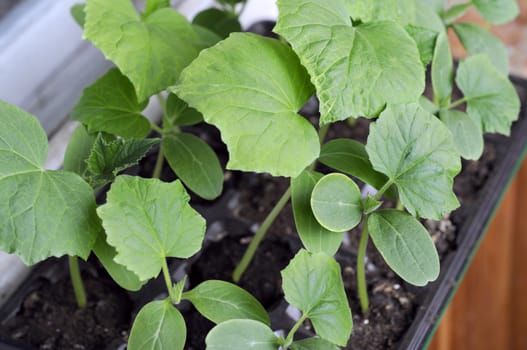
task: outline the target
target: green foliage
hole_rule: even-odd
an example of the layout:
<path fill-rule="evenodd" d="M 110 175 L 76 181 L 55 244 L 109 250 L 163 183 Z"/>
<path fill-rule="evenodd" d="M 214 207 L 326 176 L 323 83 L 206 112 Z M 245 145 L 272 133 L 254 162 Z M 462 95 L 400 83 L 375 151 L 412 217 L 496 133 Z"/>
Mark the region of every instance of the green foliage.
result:
<path fill-rule="evenodd" d="M 370 235 L 374 243 L 386 262 L 401 278 L 410 283 L 419 286 L 423 286 L 437 278 L 439 274 L 439 258 L 434 244 L 428 232 L 417 219 L 407 214 L 397 210 L 389 209 L 374 212 L 370 215 L 367 223 Z"/>
<path fill-rule="evenodd" d="M 519 13 L 519 8 L 516 0 L 472 0 L 472 1 L 476 8 L 483 17 L 487 20 L 497 25 L 506 23 L 513 20 Z"/>
<path fill-rule="evenodd" d="M 325 253 L 310 253 L 302 249 L 282 272 L 283 287 L 285 298 L 289 303 L 303 312 L 303 317 L 310 319 L 318 336 L 333 343 L 344 346 L 347 342 L 351 332 L 352 324 L 351 311 L 349 307 L 343 285 L 340 268 L 337 262 Z"/>
<path fill-rule="evenodd" d="M 445 107 L 450 104 L 453 88 L 453 64 L 451 51 L 449 46 L 447 34 L 442 32 L 437 38 L 433 60 L 432 59 L 431 75 L 434 97 L 434 103 L 441 107 Z"/>
<path fill-rule="evenodd" d="M 314 0 L 278 1 L 279 13 L 278 21 L 275 31 L 287 39 L 310 74 L 320 102 L 321 123 L 325 124 L 351 117 L 377 117 L 387 103 L 405 103 L 417 101 L 424 89 L 424 70 L 416 44 L 403 27 L 394 22 L 373 22 L 354 27 L 351 20 L 354 14 L 350 11 L 348 2 L 341 0 L 334 0 L 322 2 Z"/>
<path fill-rule="evenodd" d="M 163 141 L 163 151 L 170 166 L 182 182 L 202 198 L 211 200 L 217 197 L 221 194 L 223 186 L 223 170 L 217 157 L 212 148 L 199 138 L 191 134 L 185 133 L 180 133 L 176 135 L 165 137 Z"/>
<path fill-rule="evenodd" d="M 189 300 L 203 316 L 217 324 L 234 319 L 249 319 L 257 321 L 269 326 L 270 322 L 269 316 L 263 307 L 253 296 L 243 289 L 233 284 L 218 280 L 210 280 L 201 283 L 191 290 L 183 294 L 183 299 Z"/>
<path fill-rule="evenodd" d="M 348 7 L 350 15 L 353 21 L 369 22 L 376 21 L 394 21 L 400 24 L 404 25 L 411 24 L 415 16 L 415 0 L 372 0 L 368 1 L 350 1 L 344 6 Z"/>
<path fill-rule="evenodd" d="M 323 339 L 319 338 L 309 338 L 301 340 L 292 343 L 291 350 L 338 350 L 338 347 Z"/>
<path fill-rule="evenodd" d="M 149 16 L 153 13 L 160 9 L 170 7 L 170 0 L 147 0 L 145 5 L 145 9 L 142 15 L 143 19 L 148 17 Z"/>
<path fill-rule="evenodd" d="M 197 14 L 193 21 L 194 24 L 202 26 L 206 28 L 219 35 L 220 37 L 225 38 L 232 32 L 241 32 L 242 30 L 241 25 L 237 17 L 230 12 L 214 8 L 210 8 L 203 11 Z"/>
<path fill-rule="evenodd" d="M 166 349 L 183 350 L 186 338 L 186 327 L 185 322 L 180 312 L 167 300 L 155 301 L 149 303 L 142 308 L 138 314 L 133 324 L 128 343 L 127 349 L 134 350 L 157 350 Z"/>
<path fill-rule="evenodd" d="M 307 74 L 290 48 L 276 40 L 270 39 L 247 33 L 233 33 L 230 37 L 211 48 L 203 51 L 182 74 L 179 83 L 172 91 L 203 114 L 205 121 L 218 127 L 228 148 L 230 157 L 227 169 L 267 172 L 276 175 L 295 177 L 319 155 L 319 142 L 315 129 L 303 118 L 297 112 L 312 94 L 313 90 Z"/>
<path fill-rule="evenodd" d="M 323 175 L 317 172 L 306 170 L 297 177 L 291 180 L 292 195 L 291 197 L 295 224 L 300 238 L 306 249 L 312 252 L 324 252 L 329 255 L 334 255 L 340 246 L 343 238 L 343 233 L 335 232 L 329 230 L 321 226 L 316 219 L 311 208 L 311 194 L 317 182 L 321 179 Z"/>
<path fill-rule="evenodd" d="M 0 247 L 3 251 L 16 254 L 27 264 L 33 264 L 52 256 L 77 255 L 86 260 L 100 230 L 100 225 L 95 212 L 95 200 L 90 186 L 74 173 L 66 171 L 48 171 L 44 169 L 48 146 L 46 134 L 35 117 L 0 100 L 0 185 Z"/>
<path fill-rule="evenodd" d="M 157 276 L 161 270 L 164 259 L 168 257 L 188 258 L 200 250 L 205 230 L 205 221 L 188 203 L 189 197 L 180 182 L 164 183 L 156 179 L 145 179 L 123 175 L 116 179 L 107 195 L 107 204 L 100 206 L 97 210 L 107 234 L 107 242 L 116 248 L 117 254 L 113 260 L 118 263 L 123 265 L 136 274 L 143 281 Z"/>
<path fill-rule="evenodd" d="M 85 8 L 85 4 L 81 3 L 80 3 L 73 5 L 70 9 L 71 16 L 80 27 L 84 27 L 85 19 L 85 14 L 84 10 Z"/>
<path fill-rule="evenodd" d="M 407 25 L 405 28 L 406 30 L 414 40 L 416 42 L 420 55 L 421 61 L 424 66 L 428 65 L 431 61 L 433 57 L 436 41 L 438 34 L 437 32 L 426 28 L 412 25 Z"/>
<path fill-rule="evenodd" d="M 163 123 L 166 126 L 180 126 L 193 125 L 203 121 L 203 116 L 198 111 L 193 108 L 189 107 L 187 103 L 182 100 L 174 94 L 169 94 L 169 95 L 166 101 L 166 112 L 164 116 Z"/>
<path fill-rule="evenodd" d="M 331 173 L 321 178 L 314 187 L 311 197 L 311 206 L 314 216 L 321 225 L 327 229 L 334 232 L 342 232 L 350 230 L 354 227 L 359 224 L 362 217 L 362 212 L 361 193 L 358 187 L 351 179 L 344 175 L 336 173 Z"/>
<path fill-rule="evenodd" d="M 453 139 L 460 154 L 463 158 L 476 160 L 483 154 L 484 142 L 480 123 L 476 120 L 463 112 L 455 110 L 442 110 L 439 115 L 441 120 L 453 134 Z"/>
<path fill-rule="evenodd" d="M 246 319 L 235 319 L 221 323 L 213 328 L 206 337 L 206 350 L 227 350 L 236 349 L 259 350 L 278 350 L 278 339 L 267 325 L 257 321 Z"/>

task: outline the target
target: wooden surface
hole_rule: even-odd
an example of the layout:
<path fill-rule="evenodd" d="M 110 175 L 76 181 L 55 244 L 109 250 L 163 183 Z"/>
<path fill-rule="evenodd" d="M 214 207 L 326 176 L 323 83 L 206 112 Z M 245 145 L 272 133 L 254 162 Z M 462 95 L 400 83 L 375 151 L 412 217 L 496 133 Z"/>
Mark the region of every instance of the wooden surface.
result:
<path fill-rule="evenodd" d="M 429 350 L 448 350 L 463 349 L 496 350 L 502 349 L 513 350 L 527 350 L 527 212 L 524 208 L 527 204 L 527 162 L 524 163 L 508 191 L 487 233 L 452 302 L 442 320 Z"/>

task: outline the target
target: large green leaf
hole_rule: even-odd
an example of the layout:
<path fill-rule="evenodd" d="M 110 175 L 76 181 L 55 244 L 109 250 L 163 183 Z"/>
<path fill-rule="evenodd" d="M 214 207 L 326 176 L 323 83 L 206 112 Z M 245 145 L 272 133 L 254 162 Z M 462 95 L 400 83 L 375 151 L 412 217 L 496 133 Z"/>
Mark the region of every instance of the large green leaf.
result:
<path fill-rule="evenodd" d="M 361 192 L 355 182 L 345 175 L 338 173 L 331 173 L 321 178 L 314 187 L 311 196 L 311 208 L 316 219 L 322 226 L 331 231 L 336 232 L 342 232 L 350 230 L 361 222 L 362 214 Z"/>
<path fill-rule="evenodd" d="M 246 319 L 236 319 L 221 323 L 214 327 L 209 333 L 206 338 L 206 350 L 231 350 L 235 349 L 254 350 L 279 350 L 278 339 L 267 325 L 257 321 Z"/>
<path fill-rule="evenodd" d="M 275 31 L 288 40 L 310 74 L 320 102 L 321 123 L 325 124 L 348 118 L 361 116 L 374 117 L 378 115 L 387 103 L 404 103 L 417 101 L 424 89 L 424 70 L 416 44 L 402 26 L 392 21 L 366 23 L 356 27 L 352 27 L 350 4 L 344 0 L 319 1 L 315 0 L 287 1 L 278 0 L 279 16 Z"/>
<path fill-rule="evenodd" d="M 195 44 L 200 42 L 199 36 L 185 18 L 170 8 L 162 8 L 141 20 L 130 0 L 88 0 L 85 8 L 86 16 L 84 38 L 89 40 L 102 51 L 105 56 L 116 64 L 124 75 L 128 77 L 133 84 L 139 101 L 142 101 L 174 84 L 183 68 L 187 66 L 198 54 L 201 47 Z"/>
<path fill-rule="evenodd" d="M 108 243 L 116 248 L 117 254 L 114 260 L 118 263 L 123 265 L 138 275 L 141 280 L 146 280 L 157 276 L 162 268 L 163 260 L 167 257 L 187 258 L 196 253 L 201 247 L 205 229 L 205 221 L 188 203 L 189 197 L 180 182 L 165 183 L 155 179 L 147 179 L 122 175 L 117 178 L 107 195 L 107 203 L 99 207 L 97 211 L 103 222 L 103 226 L 106 230 Z"/>
<path fill-rule="evenodd" d="M 74 173 L 65 171 L 48 171 L 44 170 L 48 147 L 46 134 L 36 118 L 20 109 L 0 100 L 0 199 L 0 247 L 3 251 L 17 254 L 26 264 L 33 264 L 51 256 L 76 255 L 86 259 L 101 228 L 95 212 L 95 200 L 91 187 Z"/>
<path fill-rule="evenodd" d="M 282 271 L 283 288 L 286 300 L 293 306 L 301 310 L 312 322 L 318 336 L 333 343 L 344 346 L 347 342 L 351 333 L 352 325 L 351 311 L 349 307 L 344 289 L 339 265 L 334 259 L 324 253 L 310 253 L 302 249 L 291 261 L 287 267 Z"/>
<path fill-rule="evenodd" d="M 360 20 L 361 22 L 384 21 L 382 20 L 393 21 L 403 25 L 411 24 L 415 17 L 415 0 L 358 0 L 354 1 L 350 1 L 346 4 L 349 8 L 350 17 L 355 21 Z"/>
<path fill-rule="evenodd" d="M 442 107 L 448 106 L 450 104 L 453 87 L 453 62 L 447 35 L 446 33 L 440 33 L 436 41 L 434 56 L 432 61 L 431 76 L 434 95 L 434 103 Z"/>
<path fill-rule="evenodd" d="M 264 172 L 268 172 L 274 175 L 296 176 L 318 157 L 320 147 L 317 133 L 310 123 L 297 113 L 312 94 L 313 90 L 306 72 L 291 49 L 278 41 L 248 33 L 233 33 L 229 38 L 206 50 L 182 73 L 180 81 L 174 89 L 177 95 L 201 112 L 207 122 L 218 127 L 229 150 L 230 159 L 227 167 L 231 169 Z"/>
<path fill-rule="evenodd" d="M 456 82 L 462 92 L 467 103 L 467 113 L 480 121 L 484 132 L 497 132 L 505 135 L 509 135 L 512 122 L 518 118 L 520 110 L 520 101 L 512 83 L 493 66 L 489 58 L 485 55 L 476 55 L 468 58 L 461 62 L 459 66 L 456 78 Z"/>
<path fill-rule="evenodd" d="M 340 246 L 343 238 L 343 233 L 333 232 L 322 227 L 318 222 L 314 216 L 311 207 L 311 194 L 315 185 L 323 175 L 317 172 L 306 170 L 297 177 L 291 180 L 292 197 L 291 197 L 295 223 L 300 239 L 307 250 L 314 252 L 324 252 L 329 255 L 334 255 Z"/>
<path fill-rule="evenodd" d="M 185 322 L 180 312 L 167 299 L 162 301 L 154 301 L 149 303 L 142 308 L 138 314 L 133 324 L 128 343 L 127 349 L 132 350 L 161 350 L 166 349 L 183 350 L 186 339 L 186 327 Z"/>
<path fill-rule="evenodd" d="M 375 245 L 387 263 L 401 278 L 410 283 L 417 286 L 423 286 L 432 281 L 438 278 L 440 267 L 439 258 L 434 244 L 428 232 L 422 224 L 415 218 L 398 210 L 390 209 L 374 212 L 369 216 L 367 224 L 369 229 L 369 233 Z"/>
<path fill-rule="evenodd" d="M 256 298 L 243 289 L 231 283 L 218 280 L 209 280 L 200 284 L 191 290 L 184 293 L 182 298 L 189 300 L 201 314 L 213 322 L 217 324 L 233 319 L 251 319 L 270 326 L 270 320 L 266 311 Z"/>
<path fill-rule="evenodd" d="M 100 131 L 119 135 L 123 137 L 130 138 L 134 137 L 139 138 L 145 137 L 150 130 L 150 123 L 141 113 L 144 106 L 139 103 L 132 85 L 128 79 L 120 73 L 118 69 L 116 68 L 110 70 L 89 87 L 85 89 L 81 98 L 71 113 L 71 119 L 79 121 L 86 125 L 89 132 L 96 132 Z"/>
<path fill-rule="evenodd" d="M 519 13 L 519 8 L 516 0 L 474 0 L 472 1 L 479 12 L 485 19 L 497 25 L 506 23 L 513 20 Z"/>
<path fill-rule="evenodd" d="M 291 350 L 339 350 L 339 348 L 333 344 L 323 339 L 319 338 L 308 338 L 302 340 L 293 342 L 291 345 Z"/>
<path fill-rule="evenodd" d="M 483 153 L 484 143 L 481 126 L 478 121 L 463 112 L 455 110 L 442 110 L 440 113 L 440 119 L 448 128 L 452 132 L 454 141 L 460 154 L 463 158 L 475 160 L 479 159 L 482 153 Z"/>
<path fill-rule="evenodd" d="M 170 166 L 183 183 L 200 196 L 200 197 L 211 200 L 217 197 L 221 194 L 223 186 L 223 171 L 217 157 L 212 148 L 199 138 L 193 135 L 185 133 L 180 133 L 174 136 L 168 136 L 163 139 L 163 151 Z"/>
<path fill-rule="evenodd" d="M 453 178 L 462 169 L 459 154 L 453 140 L 451 132 L 435 117 L 415 104 L 389 106 L 381 115 L 378 121 L 370 127 L 370 132 L 366 149 L 374 168 L 388 176 L 391 182 L 397 185 L 402 204 L 413 214 L 421 217 L 440 219 L 443 215 L 458 207 L 459 203 L 453 191 Z"/>
<path fill-rule="evenodd" d="M 506 47 L 498 38 L 494 36 L 488 31 L 476 24 L 472 23 L 458 23 L 453 25 L 453 29 L 454 29 L 461 42 L 470 55 L 481 54 L 486 54 L 494 65 L 502 74 L 507 75 L 509 70 L 508 63 L 508 55 Z"/>

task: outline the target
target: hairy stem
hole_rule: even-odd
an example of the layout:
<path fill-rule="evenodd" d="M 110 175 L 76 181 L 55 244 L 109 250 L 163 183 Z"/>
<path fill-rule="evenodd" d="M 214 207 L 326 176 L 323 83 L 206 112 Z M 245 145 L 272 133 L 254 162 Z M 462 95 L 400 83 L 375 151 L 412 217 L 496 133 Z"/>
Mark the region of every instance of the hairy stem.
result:
<path fill-rule="evenodd" d="M 155 178 L 159 179 L 162 171 L 162 169 L 164 162 L 164 155 L 163 144 L 161 143 L 154 170 L 152 177 Z"/>
<path fill-rule="evenodd" d="M 167 263 L 166 259 L 162 259 L 162 270 L 164 279 L 170 299 L 173 304 L 176 304 L 180 301 L 176 300 L 179 298 L 175 295 L 174 294 L 174 290 L 172 282 Z"/>
<path fill-rule="evenodd" d="M 241 277 L 249 265 L 259 245 L 265 234 L 274 221 L 281 211 L 285 206 L 289 200 L 291 196 L 291 189 L 289 186 L 288 188 L 274 207 L 265 219 L 251 241 L 240 262 L 236 267 L 233 273 L 232 277 L 234 282 L 238 283 Z"/>
<path fill-rule="evenodd" d="M 369 306 L 369 301 L 366 281 L 365 272 L 365 262 L 366 250 L 369 236 L 367 224 L 367 216 L 365 219 L 363 230 L 361 236 L 357 258 L 357 283 L 358 287 L 359 299 L 361 307 L 363 314 L 366 314 Z"/>
<path fill-rule="evenodd" d="M 455 101 L 446 107 L 444 108 L 447 109 L 452 109 L 462 104 L 467 102 L 468 100 L 468 99 L 464 97 L 460 99 L 456 101 Z"/>
<path fill-rule="evenodd" d="M 294 335 L 298 329 L 307 318 L 308 318 L 307 313 L 303 313 L 302 317 L 298 320 L 288 334 L 284 344 L 283 347 L 286 350 L 288 349 L 291 344 L 292 344 Z"/>
<path fill-rule="evenodd" d="M 393 180 L 390 180 L 386 182 L 382 187 L 376 194 L 374 197 L 375 200 L 380 200 L 380 199 L 384 193 L 388 190 L 390 186 L 394 183 Z"/>
<path fill-rule="evenodd" d="M 75 256 L 69 256 L 68 259 L 69 264 L 70 276 L 73 288 L 77 303 L 80 308 L 85 308 L 87 304 L 87 299 L 85 290 L 83 282 L 81 276 L 78 262 L 78 258 Z"/>

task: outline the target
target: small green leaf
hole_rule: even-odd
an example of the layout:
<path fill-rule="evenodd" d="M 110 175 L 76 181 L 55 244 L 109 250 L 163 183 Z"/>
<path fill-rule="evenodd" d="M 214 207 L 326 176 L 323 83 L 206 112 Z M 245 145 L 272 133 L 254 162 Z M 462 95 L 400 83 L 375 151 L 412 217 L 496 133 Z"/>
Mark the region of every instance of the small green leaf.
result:
<path fill-rule="evenodd" d="M 333 258 L 323 253 L 310 253 L 301 249 L 282 272 L 283 288 L 286 300 L 293 306 L 301 310 L 312 322 L 318 336 L 333 343 L 344 346 L 347 342 L 351 333 L 352 325 L 351 311 L 348 304 L 343 284 L 339 265 Z"/>
<path fill-rule="evenodd" d="M 147 179 L 122 175 L 116 179 L 107 195 L 107 203 L 96 210 L 103 222 L 103 226 L 106 230 L 108 243 L 116 248 L 117 254 L 114 260 L 118 263 L 123 265 L 138 275 L 141 280 L 146 280 L 155 277 L 159 274 L 164 259 L 168 257 L 188 258 L 197 252 L 201 247 L 205 229 L 205 221 L 188 203 L 189 197 L 180 182 L 165 183 L 156 179 Z"/>
<path fill-rule="evenodd" d="M 246 319 L 234 319 L 219 324 L 212 329 L 207 336 L 205 341 L 207 350 L 227 350 L 240 349 L 249 350 L 279 350 L 278 339 L 267 325 L 257 321 Z"/>
<path fill-rule="evenodd" d="M 387 175 L 391 182 L 397 185 L 401 201 L 409 212 L 420 217 L 439 219 L 445 214 L 458 207 L 459 203 L 453 191 L 453 178 L 461 169 L 460 158 L 451 133 L 438 119 L 415 104 L 401 105 L 388 106 L 375 124 L 371 125 L 366 150 L 375 169 Z"/>
<path fill-rule="evenodd" d="M 470 23 L 459 23 L 452 25 L 458 37 L 463 45 L 470 55 L 482 54 L 486 54 L 494 65 L 502 74 L 507 75 L 509 70 L 507 49 L 503 43 L 489 32 L 476 24 Z"/>
<path fill-rule="evenodd" d="M 183 350 L 186 339 L 186 327 L 185 322 L 180 312 L 172 305 L 169 300 L 150 302 L 141 309 L 136 318 L 132 327 L 127 347 L 130 350 L 159 350 L 164 349 Z"/>
<path fill-rule="evenodd" d="M 480 123 L 472 118 L 470 116 L 463 112 L 455 110 L 442 110 L 440 113 L 440 119 L 448 128 L 452 132 L 454 141 L 460 154 L 463 158 L 475 160 L 479 159 L 483 152 L 484 142 Z"/>
<path fill-rule="evenodd" d="M 424 70 L 416 44 L 404 28 L 395 22 L 387 21 L 367 23 L 354 27 L 351 19 L 355 15 L 349 8 L 353 5 L 344 0 L 319 1 L 315 0 L 289 1 L 278 0 L 279 14 L 277 25 L 274 30 L 281 35 L 289 42 L 310 74 L 320 102 L 321 124 L 326 124 L 352 117 L 376 117 L 384 108 L 387 103 L 405 103 L 417 101 L 424 89 Z"/>
<path fill-rule="evenodd" d="M 433 57 L 436 40 L 438 33 L 429 29 L 422 27 L 412 25 L 408 25 L 404 27 L 406 30 L 414 40 L 416 42 L 420 55 L 421 61 L 424 66 L 428 65 L 431 61 Z"/>
<path fill-rule="evenodd" d="M 437 37 L 433 60 L 432 61 L 431 76 L 434 95 L 434 103 L 441 107 L 445 107 L 450 104 L 453 87 L 453 63 L 452 56 L 446 33 L 442 33 Z"/>
<path fill-rule="evenodd" d="M 30 265 L 52 256 L 61 256 L 65 254 L 87 258 L 101 228 L 95 212 L 95 199 L 91 187 L 77 175 L 67 171 L 48 171 L 44 169 L 48 148 L 47 135 L 36 118 L 20 109 L 0 100 L 0 199 L 0 249 L 6 252 L 17 254 L 26 264 Z"/>
<path fill-rule="evenodd" d="M 291 345 L 291 350 L 339 350 L 339 348 L 333 344 L 323 339 L 319 338 L 308 338 L 302 340 L 293 342 Z"/>
<path fill-rule="evenodd" d="M 231 283 L 218 280 L 208 280 L 200 284 L 193 289 L 183 294 L 183 298 L 189 300 L 201 314 L 213 322 L 217 324 L 234 319 L 249 319 L 258 321 L 269 326 L 271 322 L 266 311 L 256 298 L 243 289 Z"/>
<path fill-rule="evenodd" d="M 291 180 L 292 197 L 291 195 L 294 218 L 296 226 L 300 239 L 307 250 L 314 252 L 324 252 L 331 256 L 335 254 L 340 246 L 343 238 L 343 233 L 333 232 L 322 227 L 318 222 L 314 216 L 311 207 L 311 194 L 316 183 L 321 179 L 323 175 L 317 172 L 306 170 L 297 177 Z"/>
<path fill-rule="evenodd" d="M 76 120 L 82 122 L 87 128 L 90 133 L 97 132 L 105 132 L 118 135 L 127 138 L 142 138 L 146 136 L 150 130 L 150 123 L 141 113 L 143 107 L 139 102 L 133 87 L 129 80 L 119 72 L 120 71 L 116 68 L 110 70 L 93 84 L 85 89 L 81 98 L 71 113 L 72 120 Z"/>
<path fill-rule="evenodd" d="M 144 19 L 151 15 L 153 13 L 160 9 L 165 8 L 169 8 L 170 6 L 170 0 L 147 0 L 145 5 L 145 9 L 142 15 L 142 19 Z"/>
<path fill-rule="evenodd" d="M 468 0 L 468 2 L 455 5 L 449 8 L 448 10 L 444 12 L 442 16 L 443 20 L 447 23 L 451 23 L 453 22 L 460 17 L 464 15 L 467 10 L 472 6 L 472 2 Z"/>
<path fill-rule="evenodd" d="M 70 9 L 70 13 L 73 18 L 78 25 L 82 28 L 84 27 L 85 21 L 85 14 L 84 10 L 85 8 L 85 4 L 81 3 L 80 3 L 73 5 Z"/>
<path fill-rule="evenodd" d="M 503 24 L 513 20 L 519 13 L 519 8 L 516 0 L 472 0 L 472 2 L 475 6 L 480 14 L 487 20 L 497 25 Z"/>
<path fill-rule="evenodd" d="M 170 8 L 159 9 L 143 20 L 140 19 L 130 0 L 88 0 L 86 6 L 86 18 L 84 38 L 89 40 L 102 51 L 105 56 L 116 64 L 124 75 L 128 77 L 134 86 L 138 100 L 142 101 L 174 84 L 183 68 L 187 66 L 198 54 L 201 48 L 197 45 L 201 40 L 186 18 Z"/>
<path fill-rule="evenodd" d="M 201 197 L 210 200 L 217 198 L 221 194 L 223 187 L 223 171 L 217 157 L 212 148 L 199 138 L 193 135 L 186 133 L 180 133 L 174 136 L 168 136 L 163 139 L 163 150 L 166 158 L 170 166 L 182 182 Z"/>
<path fill-rule="evenodd" d="M 65 153 L 63 166 L 64 170 L 73 172 L 84 178 L 87 171 L 87 164 L 86 162 L 91 152 L 97 136 L 96 134 L 89 134 L 84 126 L 80 124 L 73 133 L 70 139 Z"/>
<path fill-rule="evenodd" d="M 333 173 L 324 176 L 318 181 L 313 190 L 311 196 L 311 207 L 316 220 L 325 228 L 334 232 L 343 232 L 351 229 L 360 223 L 362 215 L 361 192 L 355 182 L 345 175 L 337 173 Z"/>
<path fill-rule="evenodd" d="M 401 278 L 410 283 L 417 286 L 423 286 L 437 278 L 439 274 L 440 268 L 439 258 L 434 244 L 428 232 L 417 219 L 407 214 L 397 210 L 391 209 L 386 209 L 371 214 L 368 219 L 367 223 L 370 235 L 375 245 L 387 263 Z"/>
<path fill-rule="evenodd" d="M 123 288 L 130 291 L 138 291 L 146 281 L 140 281 L 139 277 L 129 270 L 126 267 L 115 262 L 114 258 L 117 253 L 115 249 L 106 242 L 106 236 L 104 233 L 100 233 L 94 246 L 93 251 L 106 270 L 117 284 Z"/>
<path fill-rule="evenodd" d="M 321 147 L 321 154 L 318 160 L 323 164 L 334 169 L 353 176 L 359 179 L 377 189 L 380 189 L 389 180 L 386 176 L 374 170 L 367 153 L 363 144 L 354 140 L 348 139 L 336 139 L 328 142 Z M 390 190 L 388 196 L 396 197 L 396 191 Z"/>
<path fill-rule="evenodd" d="M 241 25 L 237 17 L 229 12 L 214 8 L 209 8 L 197 14 L 193 20 L 193 23 L 199 25 L 208 29 L 219 35 L 220 37 L 225 38 L 232 32 L 241 32 L 242 30 Z"/>
<path fill-rule="evenodd" d="M 502 75 L 492 64 L 489 58 L 485 55 L 476 55 L 468 58 L 461 62 L 457 71 L 456 82 L 462 92 L 467 103 L 467 113 L 481 122 L 483 132 L 497 132 L 505 135 L 509 135 L 512 122 L 518 119 L 520 108 L 520 100 L 514 87 L 507 77 Z"/>
<path fill-rule="evenodd" d="M 202 113 L 206 121 L 218 127 L 229 150 L 230 159 L 227 165 L 229 169 L 264 172 L 268 172 L 276 176 L 296 176 L 315 160 L 319 153 L 320 146 L 318 136 L 312 125 L 297 113 L 312 94 L 313 90 L 306 72 L 291 49 L 279 41 L 248 33 L 235 33 L 213 47 L 203 51 L 200 55 L 182 74 L 178 85 L 171 90 Z"/>
<path fill-rule="evenodd" d="M 214 45 L 218 42 L 222 40 L 222 38 L 212 31 L 208 29 L 198 25 L 192 24 L 192 28 L 198 37 L 195 39 L 195 43 L 200 49 L 208 48 Z"/>
<path fill-rule="evenodd" d="M 93 188 L 97 188 L 107 183 L 112 181 L 119 172 L 132 166 L 137 164 L 153 146 L 161 140 L 152 138 L 148 139 L 129 139 L 113 138 L 109 141 L 100 133 L 94 143 L 89 156 L 86 161 L 88 169 L 88 174 L 89 181 Z"/>
<path fill-rule="evenodd" d="M 373 212 L 379 208 L 382 204 L 384 202 L 378 201 L 378 200 L 373 197 L 375 196 L 368 195 L 362 202 L 363 210 L 365 215 L 369 214 Z"/>
<path fill-rule="evenodd" d="M 196 109 L 189 107 L 187 103 L 175 95 L 176 94 L 170 93 L 166 101 L 166 113 L 164 116 L 164 125 L 177 126 L 182 126 L 193 125 L 203 121 L 203 116 Z"/>

